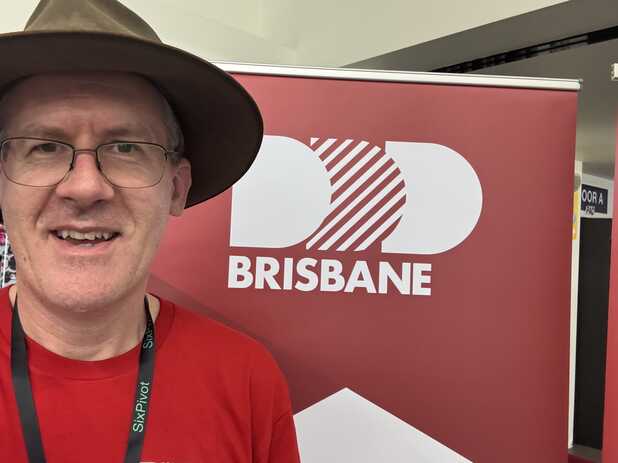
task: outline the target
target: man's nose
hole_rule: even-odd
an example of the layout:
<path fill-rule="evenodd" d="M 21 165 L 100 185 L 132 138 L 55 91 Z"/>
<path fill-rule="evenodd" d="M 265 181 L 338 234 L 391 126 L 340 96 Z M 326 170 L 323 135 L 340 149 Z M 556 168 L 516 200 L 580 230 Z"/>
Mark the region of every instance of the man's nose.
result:
<path fill-rule="evenodd" d="M 72 168 L 61 182 L 56 186 L 56 194 L 65 199 L 73 201 L 79 206 L 86 207 L 100 201 L 112 199 L 114 192 L 114 188 L 105 178 L 97 165 L 96 152 L 93 150 L 76 150 L 73 162 Z"/>

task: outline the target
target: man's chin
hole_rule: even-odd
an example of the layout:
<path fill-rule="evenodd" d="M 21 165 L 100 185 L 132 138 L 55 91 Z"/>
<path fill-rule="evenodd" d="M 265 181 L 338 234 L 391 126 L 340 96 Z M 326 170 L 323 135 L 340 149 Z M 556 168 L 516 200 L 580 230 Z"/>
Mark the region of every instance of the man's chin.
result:
<path fill-rule="evenodd" d="M 110 269 L 103 269 L 106 271 L 88 271 L 85 267 L 78 272 L 72 271 L 59 273 L 55 275 L 49 275 L 40 281 L 36 288 L 37 296 L 41 301 L 54 307 L 69 310 L 75 312 L 83 312 L 108 307 L 117 303 L 133 291 L 139 285 L 137 281 L 129 275 L 122 276 Z"/>

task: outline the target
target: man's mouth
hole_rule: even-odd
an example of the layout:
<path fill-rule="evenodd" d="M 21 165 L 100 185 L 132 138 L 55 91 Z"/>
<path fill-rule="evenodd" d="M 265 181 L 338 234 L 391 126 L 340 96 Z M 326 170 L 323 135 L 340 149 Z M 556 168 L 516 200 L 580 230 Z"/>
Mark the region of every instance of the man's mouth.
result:
<path fill-rule="evenodd" d="M 62 229 L 60 230 L 52 230 L 52 234 L 57 238 L 71 244 L 89 247 L 95 246 L 95 245 L 113 240 L 120 235 L 120 233 L 100 230 L 85 231 L 81 231 Z"/>

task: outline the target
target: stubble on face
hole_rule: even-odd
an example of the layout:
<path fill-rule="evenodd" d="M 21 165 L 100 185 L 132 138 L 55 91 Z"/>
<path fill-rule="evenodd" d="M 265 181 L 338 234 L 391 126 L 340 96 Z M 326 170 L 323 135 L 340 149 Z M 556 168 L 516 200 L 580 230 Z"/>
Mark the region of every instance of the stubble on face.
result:
<path fill-rule="evenodd" d="M 177 182 L 178 166 L 168 165 L 161 182 L 153 187 L 138 189 L 122 189 L 109 184 L 98 171 L 92 153 L 77 156 L 74 168 L 58 186 L 45 188 L 21 186 L 9 181 L 4 175 L 0 175 L 0 200 L 6 227 L 16 256 L 18 289 L 31 292 L 42 303 L 75 311 L 86 311 L 116 304 L 133 295 L 144 293 L 149 266 L 155 254 L 171 210 L 178 210 L 177 201 L 184 201 L 189 182 Z M 99 144 L 118 140 L 145 141 L 166 145 L 168 136 L 164 122 L 160 94 L 145 80 L 134 75 L 105 73 L 43 75 L 27 79 L 15 86 L 3 100 L 1 116 L 4 136 L 24 136 L 50 138 L 69 143 L 78 149 L 91 149 Z M 59 228 L 114 230 L 117 236 L 103 252 L 80 252 L 79 248 L 69 248 L 54 233 Z"/>

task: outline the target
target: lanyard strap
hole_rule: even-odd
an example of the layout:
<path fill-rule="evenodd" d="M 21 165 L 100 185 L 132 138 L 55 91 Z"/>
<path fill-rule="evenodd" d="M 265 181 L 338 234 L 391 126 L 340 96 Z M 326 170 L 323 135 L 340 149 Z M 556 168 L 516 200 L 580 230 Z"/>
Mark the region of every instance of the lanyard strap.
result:
<path fill-rule="evenodd" d="M 28 455 L 29 463 L 46 463 L 38 421 L 28 371 L 28 363 L 25 336 L 18 312 L 17 298 L 16 297 L 12 318 L 11 355 L 12 380 L 26 447 Z M 147 297 L 144 301 L 147 325 L 141 345 L 139 361 L 139 370 L 133 407 L 132 420 L 130 425 L 128 443 L 124 463 L 139 463 L 142 452 L 150 399 L 152 394 L 155 353 L 155 336 L 154 325 L 150 312 Z"/>

